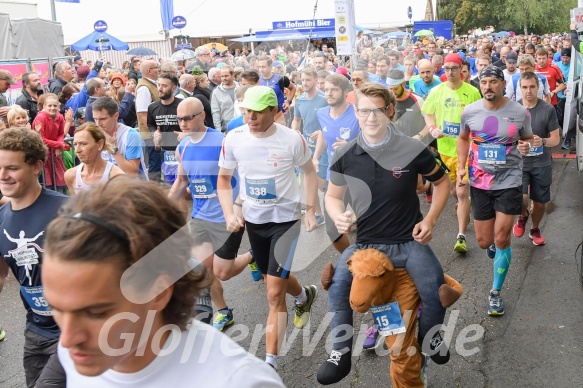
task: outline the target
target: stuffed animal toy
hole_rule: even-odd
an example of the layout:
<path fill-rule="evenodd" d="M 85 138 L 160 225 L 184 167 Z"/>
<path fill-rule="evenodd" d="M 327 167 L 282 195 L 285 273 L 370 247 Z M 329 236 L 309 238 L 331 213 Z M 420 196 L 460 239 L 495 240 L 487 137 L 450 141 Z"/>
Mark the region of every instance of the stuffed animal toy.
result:
<path fill-rule="evenodd" d="M 350 295 L 350 304 L 353 309 L 361 313 L 367 312 L 371 307 L 384 306 L 391 302 L 398 301 L 403 323 L 402 331 L 396 331 L 403 334 L 390 335 L 385 338 L 385 342 L 390 351 L 391 360 L 390 375 L 393 387 L 399 388 L 404 387 L 411 388 L 424 386 L 425 382 L 420 376 L 425 376 L 422 372 L 422 366 L 427 365 L 429 356 L 421 355 L 416 336 L 416 314 L 420 304 L 420 300 L 413 281 L 403 267 L 395 269 L 390 259 L 383 253 L 375 249 L 363 249 L 355 252 L 347 262 L 353 277 Z M 438 291 L 441 304 L 445 308 L 449 307 L 459 299 L 463 291 L 461 285 L 450 276 L 444 275 L 445 284 L 441 285 Z M 330 262 L 324 269 L 321 280 L 323 288 L 327 290 L 331 284 L 334 272 L 334 268 Z M 410 349 L 416 350 L 410 354 Z"/>

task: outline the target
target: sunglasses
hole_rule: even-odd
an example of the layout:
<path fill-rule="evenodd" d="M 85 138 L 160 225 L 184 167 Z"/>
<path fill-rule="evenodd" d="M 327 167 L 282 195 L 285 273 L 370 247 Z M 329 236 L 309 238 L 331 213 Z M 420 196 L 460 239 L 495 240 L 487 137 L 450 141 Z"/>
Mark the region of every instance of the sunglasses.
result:
<path fill-rule="evenodd" d="M 183 121 L 187 122 L 191 121 L 197 116 L 203 113 L 203 111 L 200 112 L 195 114 L 189 115 L 182 117 L 177 117 L 177 120 L 178 122 Z"/>

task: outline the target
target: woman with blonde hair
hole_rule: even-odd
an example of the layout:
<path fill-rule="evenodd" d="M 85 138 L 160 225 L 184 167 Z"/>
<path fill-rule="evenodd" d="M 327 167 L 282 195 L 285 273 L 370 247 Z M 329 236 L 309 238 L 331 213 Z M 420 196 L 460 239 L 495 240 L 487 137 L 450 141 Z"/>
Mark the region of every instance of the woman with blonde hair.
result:
<path fill-rule="evenodd" d="M 88 122 L 75 129 L 74 137 L 74 145 L 76 154 L 81 163 L 77 166 L 70 169 L 65 172 L 65 180 L 68 187 L 70 195 L 74 195 L 86 190 L 92 185 L 106 182 L 115 176 L 124 174 L 122 170 L 109 161 L 105 161 L 101 156 L 102 152 L 112 153 L 112 148 L 106 141 L 106 135 L 104 131 L 94 123 Z"/>
<path fill-rule="evenodd" d="M 8 125 L 10 127 L 25 127 L 29 129 L 31 128 L 27 111 L 19 105 L 15 104 L 10 109 L 7 115 Z"/>

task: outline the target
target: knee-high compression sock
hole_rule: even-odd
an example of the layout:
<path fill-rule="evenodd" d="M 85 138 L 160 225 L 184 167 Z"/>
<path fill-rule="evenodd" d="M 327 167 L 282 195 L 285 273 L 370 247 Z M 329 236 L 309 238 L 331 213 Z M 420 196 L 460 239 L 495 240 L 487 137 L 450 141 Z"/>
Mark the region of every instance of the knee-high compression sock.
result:
<path fill-rule="evenodd" d="M 509 268 L 511 261 L 511 246 L 503 249 L 496 248 L 496 252 L 493 265 L 494 266 L 493 283 L 492 289 L 497 290 L 501 290 L 503 284 Z"/>

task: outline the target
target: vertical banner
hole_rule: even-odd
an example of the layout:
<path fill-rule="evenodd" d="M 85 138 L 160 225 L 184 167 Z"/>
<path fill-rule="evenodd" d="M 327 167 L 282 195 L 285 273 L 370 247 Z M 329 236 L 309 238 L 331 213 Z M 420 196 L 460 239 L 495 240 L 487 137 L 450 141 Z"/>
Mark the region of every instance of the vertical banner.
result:
<path fill-rule="evenodd" d="M 354 0 L 335 0 L 335 27 L 336 51 L 338 55 L 352 55 L 356 54 L 356 40 L 354 8 Z"/>

